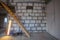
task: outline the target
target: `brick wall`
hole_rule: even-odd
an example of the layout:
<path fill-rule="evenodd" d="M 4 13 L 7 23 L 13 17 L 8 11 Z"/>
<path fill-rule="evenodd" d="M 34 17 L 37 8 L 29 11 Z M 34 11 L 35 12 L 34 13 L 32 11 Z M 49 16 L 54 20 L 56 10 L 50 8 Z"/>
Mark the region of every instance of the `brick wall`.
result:
<path fill-rule="evenodd" d="M 21 20 L 22 23 L 26 29 L 30 32 L 40 32 L 46 30 L 46 14 L 44 10 L 43 11 L 43 7 L 45 7 L 45 4 L 44 3 L 40 3 L 34 2 L 35 3 L 31 2 L 16 2 L 12 1 L 14 2 L 10 1 L 12 6 L 13 4 L 15 7 L 15 9 L 16 13 L 15 13 L 18 19 Z M 9 15 L 8 14 L 8 19 L 12 19 L 13 20 L 13 24 L 12 25 L 15 29 L 20 27 L 18 25 L 13 18 Z M 26 6 L 33 6 L 33 10 L 29 9 L 27 11 Z"/>

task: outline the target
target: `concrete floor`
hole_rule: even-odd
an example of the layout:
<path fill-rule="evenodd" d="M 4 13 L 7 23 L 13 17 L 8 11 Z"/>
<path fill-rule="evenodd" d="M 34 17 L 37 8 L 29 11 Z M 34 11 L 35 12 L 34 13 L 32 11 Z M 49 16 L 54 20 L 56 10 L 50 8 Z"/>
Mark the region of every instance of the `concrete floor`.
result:
<path fill-rule="evenodd" d="M 25 35 L 13 36 L 14 38 L 14 40 L 58 40 L 46 32 L 41 32 L 39 33 L 31 33 L 31 37 L 29 38 L 25 36 L 27 35 Z"/>
<path fill-rule="evenodd" d="M 18 36 L 14 37 L 14 40 L 58 40 L 49 34 L 45 32 L 40 32 L 42 33 L 31 33 L 31 37 L 29 38 L 27 38 L 27 37 L 23 35 L 24 36 Z"/>

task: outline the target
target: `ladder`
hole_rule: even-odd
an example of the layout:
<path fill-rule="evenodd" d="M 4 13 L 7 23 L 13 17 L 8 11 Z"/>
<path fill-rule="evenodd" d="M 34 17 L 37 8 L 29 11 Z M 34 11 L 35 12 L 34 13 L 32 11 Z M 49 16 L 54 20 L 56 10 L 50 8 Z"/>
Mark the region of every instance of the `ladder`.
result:
<path fill-rule="evenodd" d="M 20 21 L 19 19 L 18 21 L 18 19 L 14 13 L 13 11 L 12 13 L 12 11 L 4 2 L 0 1 L 1 6 L 0 7 L 3 7 L 8 13 L 8 15 L 9 13 L 11 17 L 12 16 L 19 26 L 26 35 L 27 37 L 31 37 L 30 36 L 29 32 L 28 32 Z"/>

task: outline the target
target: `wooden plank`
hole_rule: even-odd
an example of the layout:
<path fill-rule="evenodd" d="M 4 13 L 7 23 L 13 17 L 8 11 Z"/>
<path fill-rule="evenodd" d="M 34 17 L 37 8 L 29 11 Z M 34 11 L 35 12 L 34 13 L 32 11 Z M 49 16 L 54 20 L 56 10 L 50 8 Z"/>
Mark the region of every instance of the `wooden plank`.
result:
<path fill-rule="evenodd" d="M 20 19 L 19 21 L 15 15 L 5 3 L 1 2 L 0 1 L 1 4 L 5 9 L 14 19 L 18 24 L 22 30 L 24 33 L 25 31 L 25 34 L 29 37 L 30 37 L 29 32 L 28 32 L 20 21 Z"/>
<path fill-rule="evenodd" d="M 12 25 L 12 20 L 9 20 L 7 31 L 7 35 L 9 35 L 10 34 L 10 30 Z"/>

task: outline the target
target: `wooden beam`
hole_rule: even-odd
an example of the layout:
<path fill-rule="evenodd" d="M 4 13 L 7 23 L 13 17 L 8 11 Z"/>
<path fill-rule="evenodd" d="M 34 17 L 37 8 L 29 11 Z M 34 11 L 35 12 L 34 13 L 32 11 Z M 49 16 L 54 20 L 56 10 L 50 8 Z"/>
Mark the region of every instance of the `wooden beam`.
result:
<path fill-rule="evenodd" d="M 25 31 L 26 36 L 30 37 L 29 33 L 28 32 L 20 21 L 20 19 L 19 21 L 15 15 L 16 14 L 11 11 L 11 10 L 5 3 L 1 2 L 0 1 L 1 4 L 5 9 L 14 19 L 18 24 L 20 28 L 21 28 L 24 33 Z"/>

